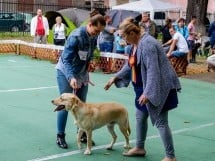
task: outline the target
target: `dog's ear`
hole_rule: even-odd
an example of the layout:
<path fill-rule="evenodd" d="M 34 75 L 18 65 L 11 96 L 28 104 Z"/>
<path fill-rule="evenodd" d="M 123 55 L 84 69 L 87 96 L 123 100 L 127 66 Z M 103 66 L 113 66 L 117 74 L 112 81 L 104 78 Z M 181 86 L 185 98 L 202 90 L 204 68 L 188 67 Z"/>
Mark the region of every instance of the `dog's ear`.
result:
<path fill-rule="evenodd" d="M 56 107 L 54 111 L 54 112 L 64 110 L 65 108 L 65 106 L 64 105 L 60 105 Z"/>
<path fill-rule="evenodd" d="M 72 110 L 75 110 L 78 106 L 79 100 L 75 97 L 73 97 L 71 102 L 72 106 L 71 104 Z"/>
<path fill-rule="evenodd" d="M 79 98 L 76 96 L 72 98 L 72 104 L 74 105 L 78 105 L 79 103 Z"/>

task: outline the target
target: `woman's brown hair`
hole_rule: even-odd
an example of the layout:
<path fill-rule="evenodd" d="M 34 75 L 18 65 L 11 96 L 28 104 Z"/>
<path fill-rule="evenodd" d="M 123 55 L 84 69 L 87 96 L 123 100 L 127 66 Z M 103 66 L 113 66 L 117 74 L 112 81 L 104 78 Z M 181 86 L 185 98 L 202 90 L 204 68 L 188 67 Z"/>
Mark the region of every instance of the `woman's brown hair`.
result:
<path fill-rule="evenodd" d="M 119 30 L 121 30 L 123 34 L 128 34 L 132 31 L 136 33 L 137 34 L 139 34 L 141 31 L 141 29 L 137 22 L 136 23 L 135 19 L 131 18 L 126 18 L 119 26 Z"/>

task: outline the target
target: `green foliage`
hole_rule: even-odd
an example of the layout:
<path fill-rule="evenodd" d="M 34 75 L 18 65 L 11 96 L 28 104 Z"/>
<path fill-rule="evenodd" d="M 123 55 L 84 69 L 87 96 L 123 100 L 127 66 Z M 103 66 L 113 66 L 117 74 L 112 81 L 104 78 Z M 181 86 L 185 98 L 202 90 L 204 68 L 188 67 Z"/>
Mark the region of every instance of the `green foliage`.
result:
<path fill-rule="evenodd" d="M 100 58 L 100 51 L 97 47 L 94 51 L 93 55 L 93 59 L 96 61 L 98 61 Z"/>
<path fill-rule="evenodd" d="M 159 32 L 158 35 L 157 39 L 160 41 L 162 41 L 162 32 Z"/>

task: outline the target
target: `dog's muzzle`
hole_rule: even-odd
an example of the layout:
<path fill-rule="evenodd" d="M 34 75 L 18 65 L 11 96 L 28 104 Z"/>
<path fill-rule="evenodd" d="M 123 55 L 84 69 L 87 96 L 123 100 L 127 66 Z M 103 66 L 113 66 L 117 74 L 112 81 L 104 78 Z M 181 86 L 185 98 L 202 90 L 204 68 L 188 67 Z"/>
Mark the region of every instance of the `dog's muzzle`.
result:
<path fill-rule="evenodd" d="M 65 105 L 59 105 L 55 108 L 54 112 L 63 110 L 64 108 L 65 110 Z"/>

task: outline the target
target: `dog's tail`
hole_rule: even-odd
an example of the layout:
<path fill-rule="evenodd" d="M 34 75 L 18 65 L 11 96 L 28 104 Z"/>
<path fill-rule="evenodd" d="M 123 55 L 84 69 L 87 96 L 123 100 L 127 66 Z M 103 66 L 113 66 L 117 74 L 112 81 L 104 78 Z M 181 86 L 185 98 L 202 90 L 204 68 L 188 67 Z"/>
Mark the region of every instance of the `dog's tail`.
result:
<path fill-rule="evenodd" d="M 127 130 L 129 137 L 131 133 L 130 125 L 128 125 L 128 132 Z"/>
<path fill-rule="evenodd" d="M 129 137 L 131 133 L 130 125 L 129 120 L 129 119 L 127 119 L 127 133 Z"/>

